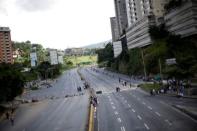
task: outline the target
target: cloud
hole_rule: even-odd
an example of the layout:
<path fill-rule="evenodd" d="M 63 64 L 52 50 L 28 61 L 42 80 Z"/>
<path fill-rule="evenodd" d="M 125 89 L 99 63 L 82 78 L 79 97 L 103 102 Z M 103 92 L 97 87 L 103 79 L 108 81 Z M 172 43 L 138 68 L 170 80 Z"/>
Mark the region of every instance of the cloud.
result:
<path fill-rule="evenodd" d="M 5 8 L 6 0 L 0 0 L 0 13 L 3 14 L 7 14 L 7 9 Z"/>
<path fill-rule="evenodd" d="M 55 0 L 16 0 L 16 5 L 22 9 L 26 11 L 32 12 L 37 11 L 41 11 L 50 9 L 53 5 Z"/>

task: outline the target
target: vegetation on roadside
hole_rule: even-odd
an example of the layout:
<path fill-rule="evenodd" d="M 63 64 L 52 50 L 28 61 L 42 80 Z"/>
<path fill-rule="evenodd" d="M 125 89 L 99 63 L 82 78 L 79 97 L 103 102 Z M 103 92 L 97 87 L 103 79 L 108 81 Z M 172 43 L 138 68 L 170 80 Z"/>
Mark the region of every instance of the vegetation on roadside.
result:
<path fill-rule="evenodd" d="M 24 65 L 22 66 L 29 67 L 30 67 L 30 54 L 32 50 L 33 52 L 33 50 L 37 52 L 38 62 L 39 63 L 40 63 L 46 60 L 46 51 L 42 46 L 41 44 L 33 44 L 29 41 L 25 41 L 27 42 L 13 42 L 13 48 L 14 52 L 16 50 L 18 50 L 19 56 L 15 58 L 15 63 L 21 63 Z"/>
<path fill-rule="evenodd" d="M 21 73 L 22 68 L 17 64 L 9 65 L 11 64 L 6 64 L 2 63 L 1 65 L 0 63 L 0 102 L 4 102 L 13 100 L 16 96 L 20 95 L 23 91 L 25 82 L 25 78 L 22 72 Z"/>
<path fill-rule="evenodd" d="M 65 56 L 64 59 L 65 64 L 69 67 L 75 67 L 79 65 L 81 65 L 79 66 L 88 65 L 95 64 L 97 60 L 97 56 L 95 55 L 88 55 L 84 56 Z"/>
<path fill-rule="evenodd" d="M 197 46 L 197 41 L 194 37 L 186 38 L 182 38 L 179 36 L 171 34 L 166 30 L 165 25 L 158 26 L 151 26 L 149 32 L 154 43 L 144 48 L 138 48 L 127 50 L 123 50 L 121 54 L 117 58 L 113 58 L 113 48 L 112 44 L 108 44 L 105 48 L 97 51 L 98 55 L 98 64 L 99 64 L 108 68 L 115 71 L 129 75 L 144 75 L 144 68 L 145 68 L 147 76 L 152 77 L 160 75 L 160 71 L 166 77 L 174 77 L 178 79 L 188 79 L 194 77 L 197 72 L 197 52 L 196 54 Z M 166 59 L 176 58 L 176 63 L 169 66 L 166 62 Z M 144 62 L 143 60 L 144 57 Z"/>
<path fill-rule="evenodd" d="M 146 84 L 148 83 L 144 84 L 140 84 L 139 87 L 148 92 L 153 89 L 158 90 L 162 87 L 161 86 L 159 83 L 155 83 L 151 84 L 152 83 Z"/>

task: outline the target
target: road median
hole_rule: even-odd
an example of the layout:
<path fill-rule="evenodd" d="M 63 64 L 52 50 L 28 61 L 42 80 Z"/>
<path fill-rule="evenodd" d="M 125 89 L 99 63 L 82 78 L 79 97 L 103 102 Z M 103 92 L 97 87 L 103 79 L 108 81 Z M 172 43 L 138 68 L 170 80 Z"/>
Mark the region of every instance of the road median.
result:
<path fill-rule="evenodd" d="M 89 117 L 88 130 L 89 131 L 94 131 L 94 108 L 92 104 L 90 104 Z"/>

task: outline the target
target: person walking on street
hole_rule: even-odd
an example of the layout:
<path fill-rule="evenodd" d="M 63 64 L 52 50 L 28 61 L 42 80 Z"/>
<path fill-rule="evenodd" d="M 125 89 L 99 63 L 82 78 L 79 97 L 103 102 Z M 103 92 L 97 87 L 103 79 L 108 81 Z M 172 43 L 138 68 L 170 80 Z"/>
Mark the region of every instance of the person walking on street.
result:
<path fill-rule="evenodd" d="M 125 86 L 127 86 L 127 82 L 126 81 L 124 82 Z"/>
<path fill-rule="evenodd" d="M 98 104 L 96 95 L 93 99 L 96 106 Z"/>
<path fill-rule="evenodd" d="M 14 112 L 14 108 L 12 106 L 11 113 L 12 115 Z"/>
<path fill-rule="evenodd" d="M 6 119 L 9 120 L 9 112 L 6 112 Z"/>
<path fill-rule="evenodd" d="M 10 118 L 11 124 L 13 127 L 14 125 L 14 116 L 12 114 Z"/>

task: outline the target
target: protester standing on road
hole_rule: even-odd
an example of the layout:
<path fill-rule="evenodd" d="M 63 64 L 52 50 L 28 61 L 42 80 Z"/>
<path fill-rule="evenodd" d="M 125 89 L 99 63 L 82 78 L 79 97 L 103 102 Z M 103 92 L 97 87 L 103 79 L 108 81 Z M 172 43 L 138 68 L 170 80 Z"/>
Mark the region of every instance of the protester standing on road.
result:
<path fill-rule="evenodd" d="M 14 125 L 14 118 L 13 113 L 10 118 L 11 124 L 13 127 Z"/>
<path fill-rule="evenodd" d="M 96 106 L 98 103 L 97 102 L 97 98 L 96 95 L 93 99 Z"/>
<path fill-rule="evenodd" d="M 9 112 L 6 112 L 6 119 L 10 120 L 9 119 Z"/>
<path fill-rule="evenodd" d="M 124 82 L 125 86 L 127 86 L 127 82 L 126 81 Z"/>

